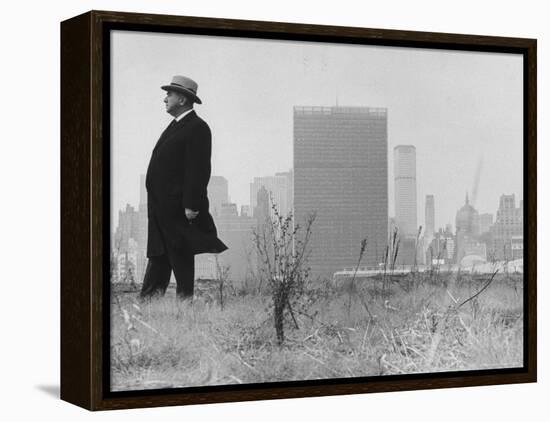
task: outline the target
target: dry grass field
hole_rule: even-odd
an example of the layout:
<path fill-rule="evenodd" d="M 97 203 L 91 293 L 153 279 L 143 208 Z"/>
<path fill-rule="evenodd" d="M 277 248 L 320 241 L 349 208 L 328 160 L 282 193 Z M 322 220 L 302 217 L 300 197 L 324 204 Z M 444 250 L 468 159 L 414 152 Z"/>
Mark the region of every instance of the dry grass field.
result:
<path fill-rule="evenodd" d="M 172 288 L 164 298 L 145 303 L 137 301 L 137 292 L 121 285 L 113 288 L 111 308 L 111 379 L 113 391 L 126 390 L 302 380 L 497 368 L 520 367 L 523 361 L 523 274 L 497 274 L 490 283 L 491 276 L 481 277 L 441 273 L 434 277 L 426 274 L 412 274 L 383 283 L 381 279 L 356 279 L 353 284 L 317 283 L 305 291 L 307 306 L 303 311 L 297 308 L 285 321 L 285 341 L 281 344 L 277 341 L 269 292 L 261 292 L 249 286 L 225 285 L 221 301 L 218 285 L 199 284 L 193 304 L 177 302 Z"/>

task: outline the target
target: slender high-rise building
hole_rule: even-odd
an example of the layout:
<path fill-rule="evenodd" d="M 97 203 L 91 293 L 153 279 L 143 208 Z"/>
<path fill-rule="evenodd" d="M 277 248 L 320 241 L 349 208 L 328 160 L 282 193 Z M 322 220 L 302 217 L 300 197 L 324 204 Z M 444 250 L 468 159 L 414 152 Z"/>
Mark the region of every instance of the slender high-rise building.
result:
<path fill-rule="evenodd" d="M 311 253 L 309 262 L 313 276 L 331 277 L 334 272 L 357 265 L 362 240 L 367 238 L 367 245 L 361 265 L 374 265 L 380 261 L 387 242 L 388 218 L 388 205 L 387 190 L 388 182 L 387 159 L 387 109 L 364 107 L 294 107 L 294 197 L 295 223 L 303 227 L 305 217 L 311 213 L 316 213 L 310 245 Z"/>
<path fill-rule="evenodd" d="M 417 217 L 416 167 L 416 148 L 411 145 L 399 145 L 394 148 L 394 180 L 395 186 L 394 190 L 395 198 L 395 215 L 399 231 L 401 237 L 406 238 L 416 237 L 418 232 Z"/>
<path fill-rule="evenodd" d="M 435 206 L 434 195 L 426 195 L 425 212 L 425 229 L 424 234 L 426 238 L 432 238 L 434 234 L 435 228 Z"/>

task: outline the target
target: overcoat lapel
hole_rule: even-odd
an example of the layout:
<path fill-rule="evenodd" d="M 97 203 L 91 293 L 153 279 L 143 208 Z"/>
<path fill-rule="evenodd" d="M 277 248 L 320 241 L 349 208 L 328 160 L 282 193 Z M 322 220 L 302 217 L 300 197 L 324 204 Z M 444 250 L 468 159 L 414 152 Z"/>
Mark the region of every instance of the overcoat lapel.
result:
<path fill-rule="evenodd" d="M 191 118 L 195 116 L 195 111 L 191 111 L 191 112 L 187 114 L 184 118 L 179 121 L 173 120 L 166 128 L 162 133 L 158 140 L 156 145 L 153 150 L 153 153 L 164 143 L 169 136 L 171 134 L 178 129 L 184 126 L 186 122 L 188 122 Z"/>
<path fill-rule="evenodd" d="M 171 122 L 171 124 L 167 126 L 167 128 L 163 131 L 156 144 L 153 150 L 153 155 L 159 147 L 160 147 L 167 137 L 168 133 L 171 132 L 171 131 L 176 124 L 176 122 Z"/>

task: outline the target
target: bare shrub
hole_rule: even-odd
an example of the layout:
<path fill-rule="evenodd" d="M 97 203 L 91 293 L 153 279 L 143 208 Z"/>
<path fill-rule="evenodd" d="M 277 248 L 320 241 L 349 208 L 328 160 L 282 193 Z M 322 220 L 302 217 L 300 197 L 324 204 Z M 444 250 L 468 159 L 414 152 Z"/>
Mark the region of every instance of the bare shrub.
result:
<path fill-rule="evenodd" d="M 253 232 L 254 243 L 261 263 L 260 271 L 268 284 L 272 301 L 271 306 L 273 314 L 273 320 L 278 344 L 283 345 L 285 338 L 285 318 L 289 316 L 295 328 L 299 328 L 294 307 L 298 305 L 304 305 L 303 300 L 308 280 L 310 269 L 307 265 L 309 253 L 308 245 L 312 231 L 312 226 L 315 219 L 315 213 L 307 216 L 303 227 L 298 224 L 294 224 L 294 217 L 292 213 L 286 216 L 281 215 L 276 205 L 272 202 L 273 217 L 268 217 L 263 225 Z"/>

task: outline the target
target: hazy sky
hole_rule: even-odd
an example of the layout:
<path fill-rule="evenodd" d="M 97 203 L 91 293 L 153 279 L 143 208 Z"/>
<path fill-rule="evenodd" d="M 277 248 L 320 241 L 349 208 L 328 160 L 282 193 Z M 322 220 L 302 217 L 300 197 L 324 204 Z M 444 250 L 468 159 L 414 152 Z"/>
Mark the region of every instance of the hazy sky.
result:
<path fill-rule="evenodd" d="M 139 200 L 139 175 L 145 173 L 152 149 L 171 118 L 165 111 L 161 86 L 169 83 L 173 75 L 182 74 L 195 79 L 199 85 L 198 94 L 204 104 L 195 106 L 196 111 L 211 126 L 213 137 L 212 173 L 228 178 L 230 199 L 240 205 L 249 204 L 249 184 L 255 176 L 264 176 L 291 169 L 293 160 L 293 106 L 298 105 L 387 107 L 388 114 L 389 214 L 393 217 L 393 147 L 402 144 L 415 144 L 417 153 L 418 224 L 424 224 L 425 195 L 434 194 L 436 227 L 454 223 L 456 212 L 463 203 L 467 191 L 472 195 L 476 170 L 481 163 L 476 206 L 479 212 L 497 212 L 499 195 L 514 193 L 518 201 L 523 197 L 522 112 L 522 59 L 520 55 L 386 47 L 358 46 L 186 35 L 114 31 L 112 35 L 111 78 L 111 161 L 113 230 L 116 226 L 118 210 L 128 203 L 137 207 Z"/>

